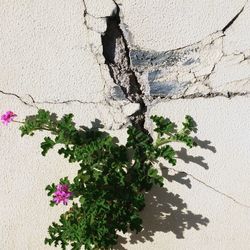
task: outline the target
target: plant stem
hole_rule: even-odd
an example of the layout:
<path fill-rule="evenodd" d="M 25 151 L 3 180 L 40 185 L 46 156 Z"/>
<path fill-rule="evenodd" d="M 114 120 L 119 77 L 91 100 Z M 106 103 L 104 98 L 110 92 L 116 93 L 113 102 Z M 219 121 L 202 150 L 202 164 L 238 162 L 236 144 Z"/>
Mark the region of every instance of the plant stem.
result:
<path fill-rule="evenodd" d="M 18 120 L 13 120 L 13 122 L 23 124 L 26 122 L 16 121 Z"/>
<path fill-rule="evenodd" d="M 159 147 L 170 142 L 174 142 L 175 140 L 171 137 L 167 139 L 157 139 L 156 143 L 156 147 Z"/>

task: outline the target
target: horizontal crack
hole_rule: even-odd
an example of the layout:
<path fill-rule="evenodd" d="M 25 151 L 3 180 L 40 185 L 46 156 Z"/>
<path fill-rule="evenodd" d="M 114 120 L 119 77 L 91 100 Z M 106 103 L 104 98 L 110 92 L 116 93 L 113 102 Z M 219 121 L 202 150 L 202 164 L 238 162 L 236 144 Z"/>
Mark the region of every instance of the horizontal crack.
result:
<path fill-rule="evenodd" d="M 60 104 L 65 104 L 72 103 L 76 102 L 82 104 L 100 104 L 103 102 L 83 101 L 76 99 L 69 100 L 63 101 L 36 101 L 32 95 L 30 94 L 28 94 L 28 95 L 33 103 L 30 103 L 26 101 L 22 100 L 24 99 L 18 95 L 14 93 L 5 92 L 1 90 L 0 89 L 0 93 L 2 93 L 4 95 L 9 95 L 14 97 L 18 99 L 24 104 L 33 107 L 37 107 L 33 105 L 38 104 L 51 104 L 55 105 Z"/>
<path fill-rule="evenodd" d="M 37 104 L 55 104 L 53 105 L 62 104 L 67 104 L 76 102 L 82 104 L 101 104 L 101 102 L 96 102 L 90 101 L 90 102 L 78 100 L 76 99 L 74 100 L 58 101 L 50 101 L 34 102 Z"/>
<path fill-rule="evenodd" d="M 4 95 L 8 95 L 13 96 L 18 99 L 24 104 L 32 107 L 36 107 L 35 106 L 25 101 L 18 95 L 14 93 L 5 92 L 1 90 L 0 89 L 0 93 L 2 93 Z M 30 95 L 29 95 L 32 100 L 33 102 L 34 100 L 34 98 Z"/>
<path fill-rule="evenodd" d="M 196 93 L 188 95 L 177 97 L 161 97 L 163 96 L 150 97 L 151 100 L 167 100 L 165 101 L 172 100 L 187 99 L 204 98 L 205 98 L 224 97 L 230 99 L 234 97 L 241 96 L 246 96 L 250 95 L 250 92 L 229 92 L 225 93 L 219 92 L 211 92 L 206 94 L 200 93 Z"/>
<path fill-rule="evenodd" d="M 198 182 L 202 184 L 208 188 L 221 195 L 231 200 L 237 204 L 241 206 L 246 208 L 250 208 L 250 205 L 245 204 L 239 201 L 235 198 L 233 196 L 229 195 L 224 192 L 220 191 L 219 189 L 215 188 L 208 184 L 191 174 L 184 171 L 179 171 L 173 168 L 169 167 L 163 167 L 168 169 L 171 170 L 176 173 L 185 174 L 185 175 L 190 177 Z"/>

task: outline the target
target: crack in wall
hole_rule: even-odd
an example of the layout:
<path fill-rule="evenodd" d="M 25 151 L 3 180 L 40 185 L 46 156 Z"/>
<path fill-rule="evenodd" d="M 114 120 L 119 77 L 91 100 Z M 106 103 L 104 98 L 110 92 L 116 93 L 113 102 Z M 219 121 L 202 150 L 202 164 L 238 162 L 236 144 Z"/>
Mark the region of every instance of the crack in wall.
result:
<path fill-rule="evenodd" d="M 52 104 L 56 105 L 73 103 L 88 104 L 101 104 L 102 102 L 87 101 L 83 101 L 76 99 L 71 99 L 73 100 L 59 101 L 40 101 L 42 102 L 38 101 L 33 103 L 40 104 Z"/>
<path fill-rule="evenodd" d="M 213 187 L 200 179 L 189 173 L 184 171 L 179 171 L 173 168 L 169 167 L 163 167 L 165 168 L 179 174 L 185 174 L 185 175 L 190 177 L 194 180 L 198 182 L 215 192 L 231 200 L 235 203 L 241 206 L 246 208 L 250 208 L 250 205 L 242 203 L 232 196 L 225 193 L 226 192 L 221 191 L 218 189 Z"/>
<path fill-rule="evenodd" d="M 51 100 L 37 101 L 29 94 L 31 101 L 12 93 L 5 93 L 4 91 L 0 92 L 18 97 L 24 105 L 36 106 L 36 104 L 67 104 L 71 103 L 90 104 L 105 104 L 112 108 L 115 106 L 123 113 L 122 107 L 127 104 L 126 99 L 132 103 L 140 103 L 139 111 L 128 115 L 133 124 L 140 123 L 142 128 L 145 120 L 143 112 L 145 113 L 148 105 L 152 104 L 151 101 L 160 100 L 164 100 L 200 98 L 208 98 L 220 96 L 231 98 L 235 96 L 248 95 L 247 91 L 241 92 L 225 91 L 221 92 L 212 90 L 207 81 L 214 73 L 217 65 L 225 55 L 223 52 L 223 44 L 221 49 L 222 53 L 218 61 L 215 62 L 210 72 L 203 76 L 196 75 L 198 74 L 190 70 L 188 74 L 193 76 L 193 83 L 191 84 L 187 81 L 182 82 L 182 74 L 177 68 L 177 82 L 167 83 L 167 88 L 174 89 L 176 84 L 180 82 L 179 86 L 180 92 L 175 95 L 166 96 L 157 95 L 147 95 L 147 89 L 145 79 L 141 79 L 140 74 L 144 69 L 138 70 L 133 64 L 133 54 L 134 50 L 127 39 L 126 31 L 124 31 L 124 25 L 121 20 L 121 15 L 119 5 L 114 1 L 117 9 L 114 9 L 112 16 L 97 17 L 87 12 L 85 1 L 83 0 L 84 8 L 84 24 L 89 32 L 92 32 L 90 36 L 94 33 L 98 33 L 98 37 L 102 33 L 102 42 L 98 47 L 93 42 L 89 43 L 89 47 L 96 60 L 100 68 L 100 73 L 104 83 L 104 100 L 96 102 L 92 101 L 75 100 Z M 175 61 L 181 59 L 178 54 L 184 48 L 180 48 L 173 51 L 164 52 L 167 57 L 159 58 L 167 67 L 175 65 Z M 88 24 L 87 16 L 89 16 L 99 21 L 107 22 L 107 27 L 106 31 L 99 32 Z M 202 81 L 209 91 L 209 93 L 200 91 L 195 91 L 195 93 L 190 93 L 190 87 L 197 84 Z M 203 44 L 203 48 L 209 45 L 214 44 L 216 40 L 221 39 L 223 43 L 224 34 L 215 33 L 210 36 L 210 42 Z M 110 76 L 113 80 L 118 88 L 113 88 L 115 93 L 110 95 L 110 83 L 106 76 L 107 70 L 104 66 L 109 67 Z M 184 47 L 187 51 L 183 52 L 184 57 L 188 55 L 188 51 L 198 51 L 200 42 L 193 45 Z M 231 26 L 244 10 L 246 3 L 241 10 L 237 14 L 223 29 L 223 31 L 227 30 Z M 163 65 L 157 63 L 154 68 L 156 71 L 161 69 Z M 192 58 L 186 58 L 185 64 L 192 64 Z M 125 120 L 120 127 L 126 126 L 129 122 Z M 250 58 L 243 53 L 244 58 L 241 62 Z M 120 88 L 121 92 L 116 98 L 114 96 Z M 161 84 L 161 79 L 158 85 L 153 86 L 157 89 Z M 123 101 L 119 104 L 119 99 Z M 113 50 L 109 51 L 110 46 Z M 183 92 L 180 91 L 183 87 Z M 104 51 L 100 53 L 101 49 Z M 105 62 L 103 59 L 105 56 Z"/>
<path fill-rule="evenodd" d="M 218 33 L 214 37 L 207 38 L 197 44 L 191 45 L 183 50 L 160 52 L 145 51 L 132 49 L 131 55 L 134 70 L 137 74 L 138 80 L 144 87 L 145 91 L 145 96 L 149 101 L 157 97 L 168 99 L 172 97 L 177 98 L 182 98 L 191 94 L 196 94 L 203 93 L 205 97 L 209 91 L 210 94 L 221 92 L 224 96 L 226 92 L 238 94 L 238 92 L 244 93 L 250 91 L 250 74 L 248 73 L 250 69 L 246 62 L 250 61 L 248 56 L 245 56 L 243 51 L 241 54 L 225 55 L 223 47 L 223 42 L 224 34 Z M 226 77 L 221 79 L 228 69 L 231 74 L 232 69 L 236 74 L 231 78 Z M 239 74 L 235 66 L 241 66 L 245 72 Z"/>
<path fill-rule="evenodd" d="M 225 31 L 228 30 L 230 28 L 240 15 L 244 10 L 246 5 L 248 1 L 246 1 L 246 2 L 242 8 L 229 22 L 222 30 L 223 33 L 227 32 Z"/>
<path fill-rule="evenodd" d="M 120 87 L 124 94 L 127 99 L 132 103 L 139 103 L 140 105 L 139 110 L 130 116 L 130 120 L 133 125 L 140 128 L 144 130 L 145 117 L 145 113 L 147 109 L 143 99 L 144 94 L 142 92 L 140 83 L 139 83 L 136 75 L 131 66 L 128 46 L 122 30 L 120 27 L 120 10 L 118 4 L 115 3 L 117 7 L 117 10 L 114 16 L 107 17 L 107 28 L 104 35 L 102 35 L 103 55 L 105 59 L 105 63 L 109 69 L 110 75 L 114 81 L 115 84 Z"/>
<path fill-rule="evenodd" d="M 18 99 L 25 105 L 33 107 L 36 107 L 37 108 L 35 105 L 34 99 L 30 94 L 28 95 L 31 99 L 34 104 L 33 106 L 31 103 L 30 103 L 26 101 L 21 97 L 18 95 L 14 93 L 7 92 L 0 90 L 0 93 L 4 95 L 7 95 L 12 96 Z"/>
<path fill-rule="evenodd" d="M 95 32 L 97 31 L 89 25 L 88 22 L 87 17 L 90 16 L 96 19 L 105 20 L 106 22 L 106 17 L 102 17 L 98 18 L 89 13 L 87 9 L 87 4 L 86 6 L 85 0 L 83 0 L 84 13 L 83 15 L 84 19 L 84 23 L 83 23 L 87 30 L 87 37 L 89 48 L 97 63 L 99 67 L 99 71 L 102 79 L 104 83 L 104 93 L 105 91 L 105 87 L 106 89 L 109 84 L 108 83 L 108 79 L 106 79 L 103 68 L 102 66 L 103 66 L 102 58 L 100 58 L 100 55 L 99 50 L 101 46 L 101 43 L 100 46 L 97 48 L 95 47 L 93 43 L 89 42 L 91 41 L 90 35 L 91 36 L 90 32 L 101 34 L 99 32 Z M 105 98 L 106 103 L 110 106 L 110 102 L 108 98 Z M 103 31 L 104 33 L 105 31 L 105 30 Z M 106 29 L 106 27 L 104 28 Z"/>
<path fill-rule="evenodd" d="M 141 108 L 143 107 L 143 103 L 131 101 L 126 95 L 126 91 L 118 85 L 114 86 L 115 82 L 110 73 L 106 73 L 109 71 L 109 68 L 103 53 L 104 49 L 101 35 L 105 34 L 108 27 L 107 25 L 108 19 L 113 19 L 111 18 L 113 15 L 117 22 L 119 22 L 119 15 L 117 15 L 117 9 L 113 10 L 111 17 L 96 17 L 88 12 L 87 7 L 85 0 L 83 0 L 84 10 L 84 24 L 87 30 L 87 37 L 89 48 L 96 61 L 99 66 L 101 77 L 104 83 L 104 100 L 105 104 L 109 107 L 113 117 L 113 122 L 118 129 L 126 127 L 130 122 L 143 128 L 144 121 L 144 117 L 141 113 Z M 101 32 L 97 32 L 89 25 L 88 21 L 88 16 L 90 16 L 97 20 L 105 21 L 105 27 Z M 137 106 L 131 107 L 130 105 L 130 109 L 126 108 L 131 104 L 135 104 L 140 103 L 140 108 L 137 108 Z M 121 120 L 121 116 L 117 121 L 116 116 L 121 113 L 124 116 Z M 98 39 L 100 37 L 100 45 L 98 40 L 93 41 L 93 37 Z M 116 8 L 118 8 L 118 6 L 114 1 Z M 116 90 L 118 86 L 120 93 Z M 95 34 L 98 34 L 97 38 Z M 114 110 L 114 112 L 111 111 Z"/>
<path fill-rule="evenodd" d="M 126 106 L 120 105 L 113 106 L 109 105 L 105 102 L 99 102 L 83 101 L 75 99 L 74 100 L 56 101 L 36 101 L 32 95 L 28 94 L 26 96 L 22 97 L 17 94 L 13 93 L 5 92 L 0 89 L 0 95 L 5 95 L 10 96 L 16 99 L 21 102 L 25 106 L 37 109 L 52 109 L 46 105 L 73 105 L 70 107 L 74 107 L 74 105 L 87 105 L 86 109 L 93 108 L 97 112 L 97 116 L 103 123 L 105 129 L 110 130 L 119 130 L 123 128 L 127 127 L 128 123 L 126 116 Z M 92 105 L 90 107 L 88 105 Z"/>
<path fill-rule="evenodd" d="M 151 100 L 151 105 L 154 105 L 158 103 L 158 102 L 175 100 L 184 99 L 191 99 L 200 98 L 207 99 L 211 98 L 222 97 L 230 99 L 234 97 L 241 96 L 243 96 L 250 97 L 250 92 L 243 92 L 245 93 L 239 92 L 227 92 L 223 93 L 219 92 L 210 92 L 206 94 L 202 93 L 196 93 L 188 95 L 177 97 L 153 97 Z"/>
<path fill-rule="evenodd" d="M 244 66 L 245 72 L 250 71 L 250 67 L 246 65 L 250 58 L 242 52 L 243 59 L 237 62 L 238 58 L 238 54 L 226 54 L 224 51 L 224 40 L 226 36 L 225 32 L 232 27 L 235 22 L 243 12 L 248 1 L 246 1 L 244 5 L 240 10 L 221 31 L 214 32 L 207 37 L 196 43 L 179 48 L 167 51 L 153 51 L 141 49 L 128 40 L 130 47 L 130 54 L 132 67 L 141 85 L 144 92 L 144 101 L 148 103 L 157 98 L 166 99 L 165 100 L 182 98 L 211 97 L 219 95 L 233 97 L 239 95 L 246 95 L 250 90 L 250 75 L 243 72 L 241 76 L 234 66 L 235 62 L 238 65 L 246 61 Z M 235 70 L 235 76 L 230 79 L 226 77 L 223 79 L 220 77 L 230 71 Z M 126 24 L 122 24 L 124 32 L 129 33 Z M 231 65 L 226 61 L 231 57 Z M 125 37 L 129 38 L 129 34 Z"/>
<path fill-rule="evenodd" d="M 34 105 L 39 104 L 51 104 L 55 105 L 60 104 L 58 105 L 63 104 L 75 103 L 86 104 L 100 104 L 103 102 L 83 101 L 76 99 L 61 101 L 36 101 L 34 97 L 30 94 L 27 94 L 31 101 L 25 100 L 24 99 L 24 98 L 14 93 L 6 92 L 5 92 L 1 90 L 0 89 L 0 93 L 4 95 L 9 95 L 14 97 L 20 100 L 24 105 L 28 105 L 29 106 L 34 107 Z M 35 106 L 36 108 L 38 107 L 36 106 Z"/>

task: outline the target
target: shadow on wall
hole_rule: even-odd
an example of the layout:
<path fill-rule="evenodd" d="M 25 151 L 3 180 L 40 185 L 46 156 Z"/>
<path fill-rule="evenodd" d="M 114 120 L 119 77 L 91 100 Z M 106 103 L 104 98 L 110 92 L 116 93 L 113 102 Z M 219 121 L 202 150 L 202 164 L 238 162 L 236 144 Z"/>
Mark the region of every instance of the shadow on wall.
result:
<path fill-rule="evenodd" d="M 136 244 L 139 242 L 154 241 L 154 236 L 156 232 L 160 232 L 167 233 L 171 232 L 175 235 L 177 239 L 184 239 L 184 231 L 191 229 L 200 230 L 200 226 L 207 226 L 209 222 L 209 219 L 200 214 L 196 214 L 189 210 L 187 205 L 180 196 L 169 191 L 167 188 L 155 187 L 148 193 L 145 196 L 146 207 L 141 213 L 143 221 L 143 231 L 137 234 L 132 233 L 129 240 L 130 244 Z M 173 175 L 169 175 L 169 169 L 161 164 L 160 165 L 163 177 L 170 182 L 174 181 L 186 186 L 189 190 L 192 186 L 190 180 L 185 172 L 177 172 Z M 203 157 L 194 157 L 187 154 L 186 150 L 183 148 L 177 152 L 177 157 L 187 163 L 191 162 L 195 163 L 203 168 L 207 169 L 209 168 Z M 216 154 L 216 148 L 212 146 L 210 141 L 202 141 L 196 138 L 195 139 L 199 147 L 209 150 Z M 122 245 L 127 243 L 127 238 L 120 236 L 118 241 L 118 245 L 113 249 L 118 250 L 126 250 L 126 248 Z"/>

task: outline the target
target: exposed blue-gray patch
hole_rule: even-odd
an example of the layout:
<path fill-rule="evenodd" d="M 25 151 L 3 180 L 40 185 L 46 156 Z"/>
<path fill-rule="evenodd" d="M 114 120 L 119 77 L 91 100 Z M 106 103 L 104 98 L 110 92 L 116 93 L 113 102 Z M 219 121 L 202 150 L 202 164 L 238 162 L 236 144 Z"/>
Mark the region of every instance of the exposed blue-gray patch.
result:
<path fill-rule="evenodd" d="M 195 52 L 199 49 L 197 48 L 191 47 L 189 48 L 185 48 L 177 50 L 173 50 L 164 52 L 148 51 L 137 49 L 131 49 L 130 51 L 130 55 L 132 66 L 137 67 L 141 67 L 160 66 L 172 66 L 181 61 L 185 61 L 183 62 L 186 66 L 195 62 L 195 59 L 189 58 L 191 54 Z"/>
<path fill-rule="evenodd" d="M 187 85 L 188 85 L 188 82 L 179 83 L 178 81 L 168 81 L 164 82 L 155 82 L 149 83 L 150 91 L 150 95 L 153 96 L 167 97 L 172 96 L 176 94 L 180 94 L 182 92 L 184 93 L 185 90 Z"/>
<path fill-rule="evenodd" d="M 185 65 L 190 65 L 194 63 L 195 61 L 196 63 L 196 60 L 192 58 L 191 58 L 187 60 L 182 64 Z"/>
<path fill-rule="evenodd" d="M 120 86 L 114 86 L 111 91 L 111 93 L 112 97 L 116 100 L 122 100 L 126 99 L 126 97 Z"/>
<path fill-rule="evenodd" d="M 161 65 L 172 66 L 179 61 L 180 61 L 181 57 L 180 57 L 179 53 L 173 51 L 163 52 L 152 52 L 140 50 L 132 50 L 130 51 L 130 55 L 131 61 L 133 66 L 156 66 Z"/>
<path fill-rule="evenodd" d="M 156 71 L 152 71 L 148 73 L 148 81 L 151 82 L 156 81 L 154 80 L 158 79 L 162 72 L 161 70 L 154 70 Z"/>

